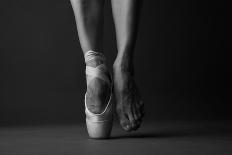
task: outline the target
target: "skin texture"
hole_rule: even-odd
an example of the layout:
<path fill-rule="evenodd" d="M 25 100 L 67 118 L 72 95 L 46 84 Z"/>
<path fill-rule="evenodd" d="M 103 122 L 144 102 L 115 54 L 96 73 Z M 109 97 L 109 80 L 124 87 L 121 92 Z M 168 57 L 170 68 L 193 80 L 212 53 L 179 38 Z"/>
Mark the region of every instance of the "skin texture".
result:
<path fill-rule="evenodd" d="M 103 26 L 104 18 L 103 14 L 104 0 L 70 0 L 74 12 L 77 28 L 79 39 L 82 50 L 84 53 L 90 50 L 101 52 L 103 51 L 102 45 L 103 39 Z"/>
<path fill-rule="evenodd" d="M 118 54 L 113 66 L 113 73 L 114 93 L 116 104 L 116 109 L 120 124 L 125 131 L 130 131 L 138 129 L 141 123 L 142 118 L 144 114 L 144 105 L 141 99 L 139 91 L 134 80 L 133 53 L 135 44 L 140 10 L 142 2 L 141 0 L 111 0 L 113 17 L 115 25 Z M 77 29 L 81 46 L 84 53 L 89 50 L 93 50 L 98 52 L 102 52 L 103 28 L 103 14 L 104 0 L 71 0 L 71 2 L 74 12 L 77 25 Z M 105 82 L 100 79 L 96 78 L 87 86 L 87 105 L 90 111 L 95 113 L 99 113 L 103 111 L 110 95 L 110 86 Z M 88 62 L 85 64 L 94 67 L 95 67 L 104 62 L 95 61 Z M 106 74 L 109 75 L 108 71 Z"/>
<path fill-rule="evenodd" d="M 114 74 L 114 92 L 116 100 L 116 108 L 119 120 L 121 125 L 124 130 L 129 131 L 135 130 L 139 128 L 141 124 L 141 120 L 144 114 L 144 105 L 141 99 L 138 89 L 134 80 L 133 54 L 135 45 L 139 17 L 140 9 L 142 2 L 141 0 L 111 0 L 113 16 L 115 25 L 116 33 L 118 54 L 113 66 Z"/>

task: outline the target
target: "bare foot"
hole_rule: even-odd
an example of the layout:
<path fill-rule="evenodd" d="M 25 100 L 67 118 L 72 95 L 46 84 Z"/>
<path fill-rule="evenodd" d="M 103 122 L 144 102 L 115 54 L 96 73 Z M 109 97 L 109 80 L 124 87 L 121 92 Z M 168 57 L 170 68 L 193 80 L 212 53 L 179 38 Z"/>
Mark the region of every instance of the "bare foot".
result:
<path fill-rule="evenodd" d="M 93 78 L 95 79 L 91 80 L 87 87 L 86 97 L 86 101 L 87 107 L 88 108 L 90 112 L 97 114 L 102 113 L 104 110 L 109 100 L 111 94 L 110 85 L 105 81 L 99 78 Z M 96 67 L 104 62 L 93 60 L 90 61 L 86 63 L 87 66 Z M 110 78 L 110 76 L 108 70 L 105 74 Z"/>
<path fill-rule="evenodd" d="M 116 102 L 116 110 L 120 123 L 122 127 L 125 131 L 130 131 L 135 130 L 139 128 L 141 124 L 142 118 L 144 114 L 144 105 L 142 101 L 137 87 L 133 77 L 133 70 L 126 67 L 123 67 L 123 65 L 114 64 L 114 91 Z"/>

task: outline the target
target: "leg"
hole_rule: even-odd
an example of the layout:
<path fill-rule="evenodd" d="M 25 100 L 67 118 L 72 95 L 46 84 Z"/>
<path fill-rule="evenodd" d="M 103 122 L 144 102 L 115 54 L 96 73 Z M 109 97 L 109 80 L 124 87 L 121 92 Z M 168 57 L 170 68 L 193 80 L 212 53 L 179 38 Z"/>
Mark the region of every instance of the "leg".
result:
<path fill-rule="evenodd" d="M 70 0 L 74 11 L 76 21 L 77 29 L 81 46 L 82 49 L 84 53 L 90 50 L 99 51 L 97 52 L 102 51 L 103 29 L 103 24 L 104 18 L 103 14 L 104 0 Z"/>
<path fill-rule="evenodd" d="M 90 50 L 96 51 L 98 52 L 102 52 L 103 28 L 103 16 L 104 0 L 71 0 L 71 4 L 73 9 L 76 21 L 77 29 L 81 46 L 82 49 L 84 53 L 85 53 Z M 110 95 L 110 88 L 106 82 L 100 79 L 96 78 L 93 80 L 88 84 L 86 96 L 87 96 L 87 106 L 90 111 L 94 113 L 100 113 L 104 110 L 105 106 L 106 105 Z M 87 66 L 96 67 L 102 63 L 104 62 L 97 60 L 92 60 L 87 62 L 86 63 Z"/>
<path fill-rule="evenodd" d="M 117 41 L 118 54 L 116 59 L 114 63 L 114 86 L 115 96 L 117 104 L 116 107 L 121 126 L 127 131 L 135 130 L 139 127 L 141 123 L 141 119 L 144 113 L 143 110 L 143 102 L 141 102 L 140 96 L 133 77 L 133 54 L 136 38 L 137 29 L 139 17 L 140 8 L 142 0 L 111 0 L 112 4 L 113 15 L 115 24 Z"/>

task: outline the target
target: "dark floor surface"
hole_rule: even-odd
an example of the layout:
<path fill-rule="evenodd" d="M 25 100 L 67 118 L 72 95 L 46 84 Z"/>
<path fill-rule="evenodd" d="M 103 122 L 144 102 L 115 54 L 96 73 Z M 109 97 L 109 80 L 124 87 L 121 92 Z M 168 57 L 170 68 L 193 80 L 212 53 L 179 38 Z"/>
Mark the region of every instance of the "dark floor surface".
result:
<path fill-rule="evenodd" d="M 0 155 L 53 155 L 61 155 L 59 154 L 72 155 L 92 154 L 99 155 L 131 155 L 129 154 L 138 155 L 158 155 L 162 154 L 169 155 L 190 155 L 194 154 L 199 155 L 205 155 L 207 154 L 212 155 L 216 154 L 221 155 L 228 154 L 232 154 L 232 128 L 231 121 L 223 121 L 211 122 L 207 121 L 195 122 L 190 122 L 177 121 L 173 122 L 159 122 L 153 123 L 145 122 L 139 131 L 130 133 L 123 132 L 119 127 L 114 127 L 113 130 L 111 139 L 105 140 L 98 140 L 88 139 L 84 124 L 76 125 L 64 125 L 34 126 L 0 127 Z"/>

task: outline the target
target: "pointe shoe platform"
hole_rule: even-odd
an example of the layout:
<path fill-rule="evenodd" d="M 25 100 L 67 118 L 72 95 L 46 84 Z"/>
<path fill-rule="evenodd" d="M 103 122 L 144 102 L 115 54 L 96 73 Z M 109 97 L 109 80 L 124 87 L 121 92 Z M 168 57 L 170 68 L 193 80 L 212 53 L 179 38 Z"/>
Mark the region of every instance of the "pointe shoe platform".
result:
<path fill-rule="evenodd" d="M 86 124 L 87 130 L 90 138 L 99 139 L 104 139 L 109 138 L 109 137 L 111 133 L 113 122 L 113 115 L 114 111 L 113 109 L 114 107 L 111 101 L 112 95 L 112 82 L 111 77 L 107 76 L 106 74 L 107 70 L 106 65 L 103 63 L 96 67 L 94 67 L 86 66 L 87 83 L 87 87 L 88 85 L 94 78 L 98 78 L 103 80 L 107 82 L 110 86 L 111 90 L 111 94 L 107 104 L 105 108 L 102 113 L 96 114 L 91 112 L 88 108 L 86 102 L 86 93 L 85 96 L 85 101 L 84 99 L 85 104 Z M 90 61 L 94 59 L 96 60 L 100 60 L 105 63 L 105 59 L 104 56 L 100 53 L 92 51 L 89 51 L 85 53 L 85 60 L 86 62 Z"/>

